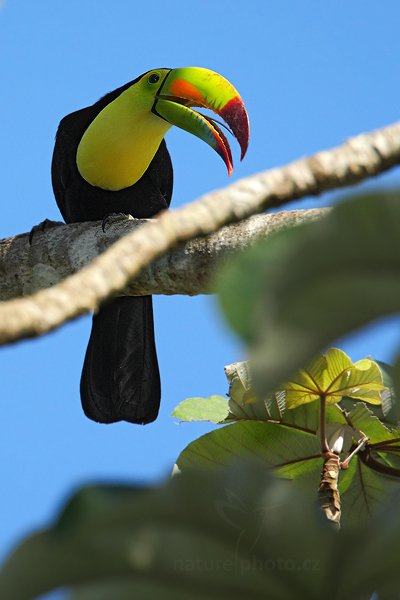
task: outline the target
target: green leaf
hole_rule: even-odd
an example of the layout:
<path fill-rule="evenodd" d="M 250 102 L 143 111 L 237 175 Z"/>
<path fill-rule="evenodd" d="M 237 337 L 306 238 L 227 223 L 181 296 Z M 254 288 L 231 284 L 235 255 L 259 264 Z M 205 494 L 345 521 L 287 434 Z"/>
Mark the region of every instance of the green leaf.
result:
<path fill-rule="evenodd" d="M 363 452 L 360 452 L 359 459 L 371 470 L 379 474 L 388 482 L 388 477 L 400 479 L 400 428 L 390 428 L 383 424 L 363 403 L 359 403 L 348 413 L 348 419 L 352 426 L 357 429 L 369 438 L 368 444 Z"/>
<path fill-rule="evenodd" d="M 400 436 L 400 431 L 389 427 L 380 421 L 378 417 L 374 415 L 370 408 L 363 403 L 355 403 L 350 401 L 345 405 L 350 408 L 348 415 L 348 420 L 352 423 L 353 428 L 363 432 L 369 439 L 370 443 L 380 443 L 384 441 L 395 439 Z"/>
<path fill-rule="evenodd" d="M 399 585 L 398 544 L 400 533 L 400 516 L 397 498 L 389 499 L 379 517 L 371 523 L 337 532 L 328 527 L 302 487 L 278 481 L 267 476 L 263 467 L 247 464 L 223 470 L 217 475 L 198 473 L 177 477 L 154 489 L 104 486 L 83 489 L 74 496 L 63 510 L 58 520 L 47 530 L 29 537 L 7 559 L 0 574 L 0 597 L 6 599 L 31 600 L 41 594 L 64 587 L 71 591 L 74 600 L 127 600 L 131 598 L 170 600 L 185 598 L 219 600 L 230 600 L 270 598 L 275 600 L 369 598 L 375 590 L 384 597 L 396 597 Z"/>
<path fill-rule="evenodd" d="M 295 410 L 287 411 L 284 398 L 282 393 L 274 394 L 264 399 L 256 396 L 252 384 L 248 361 L 234 363 L 224 367 L 229 385 L 229 399 L 219 396 L 212 396 L 208 398 L 193 398 L 185 400 L 176 407 L 173 414 L 183 421 L 197 421 L 208 420 L 218 424 L 226 423 L 234 421 L 260 420 L 292 426 L 296 426 L 307 431 L 315 433 L 319 425 L 319 407 L 300 406 Z M 333 406 L 327 410 L 327 421 L 333 423 L 346 424 L 345 420 L 340 410 Z"/>
<path fill-rule="evenodd" d="M 279 390 L 282 394 L 288 409 L 318 400 L 323 396 L 329 404 L 337 404 L 344 396 L 376 404 L 381 404 L 381 398 L 380 393 L 384 388 L 381 371 L 376 363 L 369 359 L 364 359 L 352 364 L 350 358 L 340 349 L 329 349 L 324 356 L 319 354 L 306 368 L 301 370 L 293 376 L 291 380 L 279 386 Z"/>
<path fill-rule="evenodd" d="M 399 421 L 397 414 L 399 407 L 397 407 L 397 401 L 394 388 L 393 373 L 393 366 L 378 360 L 375 360 L 381 370 L 383 382 L 385 389 L 380 393 L 382 402 L 381 405 L 371 406 L 371 409 L 377 417 L 385 423 L 392 425 L 397 425 Z"/>
<path fill-rule="evenodd" d="M 332 341 L 382 316 L 396 312 L 400 309 L 400 281 L 398 274 L 400 267 L 400 193 L 383 192 L 372 196 L 364 196 L 340 204 L 321 220 L 277 233 L 240 256 L 226 270 L 221 279 L 220 298 L 223 309 L 230 324 L 251 345 L 251 357 L 254 361 L 260 393 L 266 395 Z"/>
<path fill-rule="evenodd" d="M 257 419 L 270 420 L 277 420 L 281 421 L 285 410 L 285 405 L 274 394 L 267 398 L 262 398 L 256 395 L 252 383 L 248 361 L 232 363 L 224 368 L 229 384 L 229 414 L 227 420 L 253 420 Z"/>
<path fill-rule="evenodd" d="M 317 435 L 319 424 L 319 406 L 315 403 L 303 405 L 283 412 L 280 421 L 261 421 L 243 417 L 240 422 L 220 428 L 197 439 L 184 449 L 177 460 L 178 469 L 183 473 L 198 468 L 219 469 L 233 462 L 250 456 L 258 459 L 278 476 L 288 479 L 307 479 L 310 493 L 314 494 L 318 486 L 322 463 L 320 455 L 320 441 Z M 344 402 L 347 412 L 343 413 L 337 405 L 327 406 L 327 435 L 330 442 L 339 434 L 344 437 L 342 460 L 356 447 L 361 439 L 368 438 L 368 443 L 350 463 L 350 468 L 341 472 L 338 488 L 343 495 L 342 512 L 343 518 L 347 523 L 364 521 L 377 512 L 389 493 L 400 488 L 400 429 L 390 429 L 378 419 L 364 403 L 348 400 Z"/>
<path fill-rule="evenodd" d="M 137 579 L 128 579 L 120 581 L 96 583 L 78 587 L 69 600 L 131 600 L 135 599 L 146 600 L 153 600 L 157 598 L 164 600 L 187 600 L 189 596 L 191 600 L 208 600 L 210 597 L 206 590 L 189 590 L 188 587 L 169 583 L 167 581 L 156 583 L 150 580 L 144 582 Z"/>
<path fill-rule="evenodd" d="M 312 399 L 317 400 L 323 385 L 331 404 L 339 402 L 338 388 L 343 387 L 344 393 L 351 394 L 356 383 L 362 388 L 366 399 L 370 398 L 368 386 L 381 388 L 382 379 L 379 368 L 368 359 L 353 364 L 343 351 L 331 349 L 325 357 L 319 356 L 308 369 L 300 372 L 295 381 L 289 382 L 287 389 L 281 390 L 264 399 L 256 395 L 252 383 L 248 361 L 234 363 L 225 367 L 225 371 L 229 385 L 229 400 L 221 396 L 215 395 L 208 398 L 189 398 L 180 403 L 171 414 L 183 421 L 210 421 L 217 424 L 247 420 L 262 420 L 302 427 L 307 427 L 312 418 L 315 432 L 318 427 L 319 415 L 314 411 L 301 410 L 288 412 L 287 408 L 300 407 L 305 402 L 297 402 L 297 393 L 301 397 L 303 393 L 299 382 L 303 379 L 304 393 L 309 394 L 312 385 L 315 392 Z M 329 422 L 345 424 L 339 409 L 333 410 L 327 416 Z M 291 402 L 286 405 L 287 396 Z M 360 395 L 357 389 L 357 397 Z"/>
<path fill-rule="evenodd" d="M 286 483 L 272 480 L 264 471 L 249 464 L 241 468 L 229 469 L 217 475 L 200 473 L 177 477 L 163 486 L 152 489 L 103 487 L 84 489 L 72 498 L 55 524 L 48 530 L 32 536 L 20 545 L 7 560 L 0 574 L 0 597 L 30 600 L 45 592 L 63 587 L 73 589 L 76 599 L 110 598 L 118 600 L 130 597 L 170 599 L 179 598 L 238 600 L 244 597 L 255 600 L 265 596 L 280 600 L 292 600 L 301 588 L 309 598 L 317 598 L 328 570 L 327 558 L 316 555 L 315 547 L 334 548 L 335 539 L 330 530 L 322 526 L 312 505 L 305 507 L 304 500 Z M 318 562 L 318 570 L 311 575 L 312 568 L 292 571 L 292 562 L 301 566 L 306 559 Z M 298 534 L 307 526 L 307 540 Z M 287 570 L 284 561 L 290 561 Z"/>
<path fill-rule="evenodd" d="M 179 418 L 181 422 L 200 421 L 209 421 L 217 424 L 225 421 L 229 413 L 228 399 L 218 395 L 214 395 L 207 398 L 196 397 L 194 398 L 189 398 L 181 402 L 173 411 L 172 416 Z"/>
<path fill-rule="evenodd" d="M 395 456 L 397 458 L 400 451 L 400 429 L 391 429 L 381 422 L 365 404 L 359 402 L 355 404 L 347 400 L 345 404 L 348 410 L 347 420 L 353 429 L 359 432 L 360 437 L 364 435 L 368 438 L 368 444 L 350 463 L 349 471 L 343 471 L 340 477 L 340 489 L 342 496 L 342 523 L 345 528 L 347 522 L 360 523 L 368 519 L 380 509 L 392 492 L 400 492 L 400 465 L 392 464 L 391 457 Z"/>
<path fill-rule="evenodd" d="M 400 401 L 396 401 L 396 398 L 400 398 L 400 355 L 398 355 L 396 359 L 395 364 L 391 372 L 393 380 L 394 394 L 390 396 L 390 409 L 387 416 L 394 422 L 399 423 L 400 421 Z"/>
<path fill-rule="evenodd" d="M 275 393 L 264 399 L 257 397 L 252 386 L 248 361 L 231 364 L 224 368 L 230 385 L 229 390 L 229 404 L 230 412 L 227 420 L 235 421 L 252 420 L 258 420 L 269 421 L 276 424 L 296 427 L 315 434 L 319 426 L 319 406 L 311 404 L 302 404 L 293 409 L 288 411 L 285 401 L 285 395 L 281 392 Z M 334 423 L 340 425 L 346 425 L 345 416 L 335 404 L 327 407 L 326 417 L 328 423 Z"/>
<path fill-rule="evenodd" d="M 379 473 L 366 465 L 358 458 L 350 463 L 349 471 L 346 474 L 346 479 L 341 483 L 340 488 L 342 496 L 342 517 L 341 521 L 344 528 L 351 524 L 362 524 L 368 521 L 381 510 L 391 493 L 395 492 L 400 493 L 400 481 L 392 477 Z"/>
<path fill-rule="evenodd" d="M 249 570 L 247 574 L 234 569 L 243 552 L 245 559 L 248 545 L 241 537 L 242 546 L 238 549 L 238 539 L 242 528 L 255 532 L 251 540 L 252 545 L 261 525 L 260 516 L 255 509 L 266 492 L 269 480 L 266 475 L 249 468 L 215 476 L 195 473 L 185 477 L 175 477 L 164 486 L 152 489 L 109 487 L 88 488 L 81 491 L 70 501 L 53 527 L 49 530 L 30 537 L 7 560 L 0 575 L 0 598 L 31 599 L 50 590 L 65 587 L 76 588 L 101 584 L 109 587 L 121 581 L 135 580 L 148 585 L 149 593 L 158 587 L 161 591 L 161 599 L 184 596 L 190 597 L 193 589 L 201 596 L 207 591 L 210 598 L 242 598 L 244 594 L 257 598 L 264 587 L 271 596 L 284 599 L 289 597 L 287 591 L 293 585 L 274 579 L 270 581 L 264 572 L 255 573 Z M 234 496 L 240 494 L 248 512 L 234 514 L 235 526 L 216 508 L 226 497 L 226 489 Z"/>
<path fill-rule="evenodd" d="M 365 446 L 351 462 L 348 470 L 342 471 L 339 481 L 340 492 L 345 495 L 342 510 L 344 520 L 350 522 L 366 520 L 379 509 L 390 491 L 400 489 L 400 430 L 387 427 L 361 402 L 354 403 L 354 399 L 365 398 L 371 400 L 370 391 L 379 393 L 383 386 L 381 370 L 373 360 L 365 359 L 353 364 L 348 356 L 340 350 L 330 349 L 325 356 L 320 355 L 285 388 L 300 394 L 310 394 L 313 385 L 316 399 L 323 392 L 331 396 L 331 402 L 340 400 L 343 394 L 348 394 L 342 401 L 343 411 L 336 403 L 326 407 L 326 432 L 330 447 L 339 436 L 343 439 L 342 460 L 365 438 Z M 262 401 L 254 394 L 248 362 L 225 366 L 229 384 L 229 414 L 227 419 L 238 423 L 209 433 L 190 444 L 180 455 L 177 462 L 177 469 L 183 473 L 196 468 L 220 468 L 245 457 L 256 457 L 277 475 L 287 479 L 307 479 L 310 493 L 314 493 L 318 486 L 322 462 L 318 433 L 319 423 L 319 403 L 300 404 L 288 411 L 286 405 L 287 395 L 281 391 Z"/>
<path fill-rule="evenodd" d="M 322 459 L 320 455 L 320 442 L 314 433 L 294 428 L 259 421 L 249 422 L 245 421 L 223 427 L 202 436 L 188 445 L 178 457 L 177 466 L 181 472 L 191 469 L 204 468 L 214 468 L 228 465 L 236 460 L 256 458 L 262 461 L 266 467 L 276 469 L 280 475 L 291 478 L 306 474 L 313 473 L 318 477 L 322 464 Z"/>

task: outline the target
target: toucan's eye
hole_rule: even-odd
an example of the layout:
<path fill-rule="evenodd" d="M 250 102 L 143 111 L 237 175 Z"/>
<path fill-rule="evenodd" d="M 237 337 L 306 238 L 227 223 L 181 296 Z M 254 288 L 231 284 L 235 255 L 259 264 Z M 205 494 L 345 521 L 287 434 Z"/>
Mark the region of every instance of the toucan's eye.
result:
<path fill-rule="evenodd" d="M 153 73 L 149 76 L 148 81 L 149 83 L 153 84 L 158 82 L 160 78 L 160 77 L 157 73 Z"/>

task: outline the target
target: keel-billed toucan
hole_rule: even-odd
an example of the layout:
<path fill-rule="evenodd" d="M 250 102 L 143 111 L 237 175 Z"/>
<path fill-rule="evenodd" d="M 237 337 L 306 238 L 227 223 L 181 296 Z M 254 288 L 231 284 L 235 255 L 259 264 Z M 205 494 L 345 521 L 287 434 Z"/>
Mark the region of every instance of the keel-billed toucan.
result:
<path fill-rule="evenodd" d="M 221 155 L 230 173 L 232 169 L 231 153 L 226 137 L 213 119 L 196 111 L 192 107 L 208 108 L 222 117 L 240 144 L 242 159 L 248 146 L 249 128 L 247 113 L 242 100 L 235 88 L 223 77 L 207 69 L 190 67 L 186 68 L 152 70 L 108 94 L 91 106 L 63 117 L 58 129 L 52 163 L 53 188 L 59 209 L 66 223 L 101 220 L 114 213 L 126 213 L 138 218 L 152 217 L 169 206 L 172 194 L 173 174 L 170 158 L 163 138 L 170 127 L 175 125 L 197 136 L 209 144 Z M 85 358 L 81 380 L 81 398 L 84 411 L 89 418 L 106 423 L 124 420 L 135 423 L 149 423 L 157 417 L 160 400 L 160 379 L 154 340 L 152 297 L 118 297 L 105 304 L 93 318 L 92 330 Z"/>

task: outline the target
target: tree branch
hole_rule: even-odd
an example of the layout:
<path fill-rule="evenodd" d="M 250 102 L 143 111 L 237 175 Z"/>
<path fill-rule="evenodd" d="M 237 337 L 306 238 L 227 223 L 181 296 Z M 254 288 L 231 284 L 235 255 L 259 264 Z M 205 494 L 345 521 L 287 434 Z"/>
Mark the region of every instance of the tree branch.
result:
<path fill-rule="evenodd" d="M 134 219 L 128 221 L 115 223 L 103 233 L 100 221 L 59 226 L 34 235 L 32 246 L 28 243 L 29 233 L 0 241 L 0 301 L 27 295 L 56 284 L 67 277 L 75 273 L 125 235 L 132 233 L 148 221 Z M 123 291 L 127 295 L 166 294 L 180 294 L 191 295 L 215 292 L 213 277 L 215 271 L 227 257 L 280 229 L 290 227 L 300 223 L 317 219 L 324 215 L 330 209 L 313 209 L 311 210 L 296 210 L 251 217 L 237 224 L 224 227 L 216 233 L 187 242 L 161 257 L 141 272 Z"/>
<path fill-rule="evenodd" d="M 0 305 L 0 344 L 42 334 L 81 314 L 95 309 L 108 297 L 123 290 L 129 282 L 157 258 L 184 241 L 215 232 L 223 226 L 243 219 L 267 208 L 310 195 L 318 195 L 327 190 L 351 185 L 387 170 L 400 163 L 400 122 L 375 132 L 354 137 L 341 146 L 292 163 L 285 167 L 272 170 L 246 178 L 221 190 L 207 194 L 202 198 L 177 210 L 162 213 L 156 220 L 149 222 L 117 242 L 103 254 L 79 272 L 51 288 L 40 291 L 30 297 L 11 300 Z"/>

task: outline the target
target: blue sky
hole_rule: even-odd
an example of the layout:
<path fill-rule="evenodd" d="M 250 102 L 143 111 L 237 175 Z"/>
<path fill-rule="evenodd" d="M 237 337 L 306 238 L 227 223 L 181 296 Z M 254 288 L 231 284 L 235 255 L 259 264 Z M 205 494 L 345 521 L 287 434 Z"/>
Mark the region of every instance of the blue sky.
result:
<path fill-rule="evenodd" d="M 400 104 L 400 81 L 398 74 L 400 4 L 395 0 L 378 3 L 372 0 L 270 1 L 263 0 L 182 2 L 147 2 L 88 0 L 6 0 L 0 15 L 0 114 L 1 238 L 24 232 L 45 218 L 60 219 L 50 185 L 50 163 L 56 128 L 61 116 L 94 102 L 98 97 L 151 68 L 195 65 L 215 69 L 233 82 L 244 98 L 250 115 L 252 131 L 251 145 L 245 161 L 239 164 L 237 147 L 232 143 L 236 165 L 233 180 L 343 142 L 347 137 L 395 122 Z M 49 522 L 72 489 L 87 481 L 153 481 L 168 474 L 179 452 L 194 438 L 211 428 L 204 425 L 177 425 L 169 415 L 176 404 L 186 397 L 226 392 L 223 366 L 244 356 L 241 346 L 224 325 L 213 298 L 160 297 L 155 299 L 156 334 L 163 388 L 163 403 L 157 423 L 144 427 L 123 424 L 102 426 L 85 419 L 79 403 L 79 376 L 90 328 L 90 317 L 82 318 L 43 338 L 0 349 L 1 404 L 0 441 L 2 489 L 0 497 L 0 556 L 31 530 Z M 173 129 L 166 137 L 175 168 L 174 207 L 229 183 L 223 163 L 209 147 L 184 132 Z M 397 344 L 398 322 L 391 319 L 342 344 L 355 360 L 369 354 L 390 361 Z M 397 170 L 357 189 L 400 184 L 400 174 Z M 341 197 L 343 193 L 303 201 L 296 206 L 320 206 Z"/>

